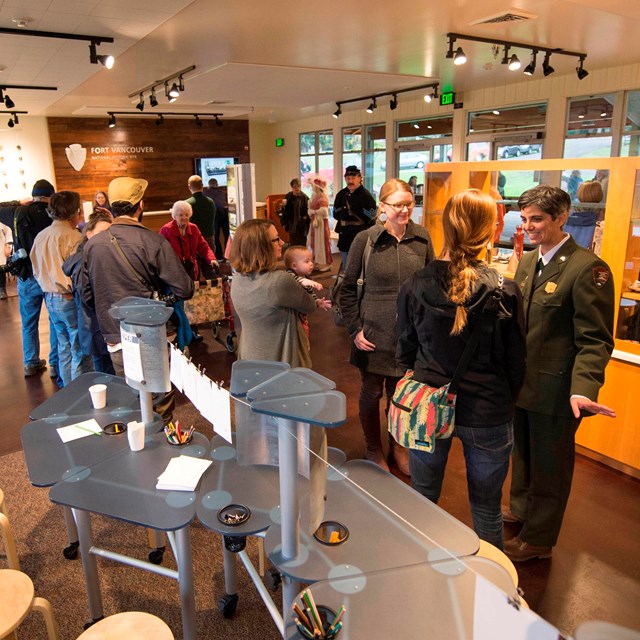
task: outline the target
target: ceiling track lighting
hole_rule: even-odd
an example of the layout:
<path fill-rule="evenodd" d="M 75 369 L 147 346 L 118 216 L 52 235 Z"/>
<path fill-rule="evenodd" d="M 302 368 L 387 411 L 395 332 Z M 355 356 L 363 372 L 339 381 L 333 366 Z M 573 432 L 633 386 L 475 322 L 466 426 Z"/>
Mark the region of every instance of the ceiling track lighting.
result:
<path fill-rule="evenodd" d="M 580 57 L 578 68 L 577 66 L 576 69 L 577 76 L 579 80 L 583 80 L 585 78 L 589 75 L 588 71 L 584 69 L 584 66 L 585 56 Z"/>
<path fill-rule="evenodd" d="M 10 115 L 11 116 L 7 124 L 11 128 L 12 128 L 17 124 L 19 124 L 19 119 L 18 114 L 28 114 L 28 112 L 26 111 L 13 111 L 9 112 Z"/>
<path fill-rule="evenodd" d="M 535 73 L 536 65 L 536 61 L 538 50 L 532 50 L 531 60 L 524 70 L 523 73 L 530 76 Z"/>
<path fill-rule="evenodd" d="M 163 125 L 165 121 L 164 116 L 173 116 L 185 118 L 192 117 L 195 119 L 196 126 L 202 127 L 204 123 L 204 118 L 213 118 L 216 126 L 223 126 L 223 121 L 219 118 L 224 115 L 221 113 L 194 113 L 168 112 L 144 113 L 133 111 L 110 111 L 106 113 L 109 117 L 108 125 L 110 129 L 116 126 L 116 116 L 134 117 L 138 116 L 149 117 L 156 117 L 155 124 L 159 126 Z M 18 122 L 15 113 L 17 112 L 13 112 L 14 117 Z M 27 112 L 18 112 L 22 114 Z"/>
<path fill-rule="evenodd" d="M 143 93 L 140 93 L 140 98 L 138 103 L 135 108 L 142 112 L 143 111 L 144 111 L 145 106 L 144 101 L 144 97 Z"/>
<path fill-rule="evenodd" d="M 509 55 L 510 49 L 515 48 L 528 50 L 532 52 L 531 61 L 522 72 L 530 76 L 534 74 L 536 66 L 536 57 L 539 52 L 545 52 L 545 57 L 542 66 L 544 77 L 551 75 L 555 70 L 550 64 L 551 54 L 575 57 L 579 59 L 579 63 L 576 68 L 576 72 L 580 81 L 590 74 L 584 67 L 587 53 L 570 51 L 559 48 L 551 48 L 529 44 L 455 33 L 447 33 L 448 49 L 446 55 L 446 59 L 453 59 L 454 64 L 463 64 L 467 60 L 460 46 L 454 52 L 454 46 L 458 40 L 463 40 L 490 44 L 495 52 L 499 51 L 498 47 L 504 47 L 504 53 L 501 64 L 507 64 L 510 70 L 515 71 L 521 68 L 521 62 L 516 54 Z M 460 61 L 462 57 L 465 61 Z"/>
<path fill-rule="evenodd" d="M 115 61 L 113 55 L 97 55 L 97 47 L 103 43 L 113 43 L 114 39 L 110 37 L 55 32 L 7 28 L 1 27 L 0 34 L 36 37 L 83 41 L 89 42 L 90 52 L 90 63 L 95 64 L 103 64 L 106 68 L 111 69 Z"/>
<path fill-rule="evenodd" d="M 370 105 L 366 109 L 368 113 L 372 113 L 377 107 L 377 99 L 382 97 L 391 96 L 389 104 L 390 110 L 395 110 L 398 105 L 398 94 L 418 91 L 425 89 L 431 89 L 433 93 L 429 94 L 430 99 L 436 99 L 438 95 L 439 82 L 432 83 L 395 90 L 376 94 L 369 96 L 364 96 L 335 102 L 337 110 L 332 114 L 334 118 L 338 118 L 342 113 L 342 105 L 358 102 L 370 101 Z M 427 101 L 426 95 L 424 100 Z"/>
<path fill-rule="evenodd" d="M 13 89 L 30 90 L 57 91 L 57 87 L 26 85 L 1 84 L 0 87 L 0 103 L 4 103 L 7 109 L 14 109 L 16 105 L 12 99 L 5 93 L 8 89 L 15 90 Z"/>
<path fill-rule="evenodd" d="M 160 89 L 164 88 L 164 93 L 168 101 L 171 103 L 175 101 L 185 89 L 184 82 L 184 75 L 196 69 L 196 65 L 191 66 L 180 70 L 170 75 L 155 81 L 148 85 L 129 94 L 128 98 L 133 98 L 141 96 L 145 93 L 150 92 L 149 103 L 151 107 L 155 107 L 159 104 L 156 95 L 156 89 Z"/>

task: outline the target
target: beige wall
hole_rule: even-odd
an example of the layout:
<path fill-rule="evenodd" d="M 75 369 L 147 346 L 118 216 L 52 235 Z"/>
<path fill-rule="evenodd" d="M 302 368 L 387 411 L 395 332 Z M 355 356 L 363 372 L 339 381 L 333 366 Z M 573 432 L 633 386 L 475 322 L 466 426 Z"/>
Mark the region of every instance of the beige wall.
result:
<path fill-rule="evenodd" d="M 46 179 L 55 185 L 54 173 L 48 127 L 46 117 L 30 117 L 20 116 L 20 123 L 13 128 L 8 127 L 4 118 L 0 122 L 0 159 L 0 201 L 19 199 L 30 196 L 32 187 L 35 181 L 39 179 Z M 17 146 L 21 146 L 21 150 L 17 150 Z M 23 157 L 21 162 L 18 157 Z"/>

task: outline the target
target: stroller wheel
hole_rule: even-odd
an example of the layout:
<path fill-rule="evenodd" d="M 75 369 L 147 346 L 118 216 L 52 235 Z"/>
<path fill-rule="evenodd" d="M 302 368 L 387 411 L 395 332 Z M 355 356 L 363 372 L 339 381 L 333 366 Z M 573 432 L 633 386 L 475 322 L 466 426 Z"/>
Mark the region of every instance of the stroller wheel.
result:
<path fill-rule="evenodd" d="M 226 338 L 226 346 L 227 350 L 231 353 L 235 353 L 236 349 L 235 336 L 231 334 L 228 334 Z"/>
<path fill-rule="evenodd" d="M 211 324 L 211 328 L 212 334 L 214 339 L 217 339 L 219 334 L 219 326 L 216 320 Z"/>

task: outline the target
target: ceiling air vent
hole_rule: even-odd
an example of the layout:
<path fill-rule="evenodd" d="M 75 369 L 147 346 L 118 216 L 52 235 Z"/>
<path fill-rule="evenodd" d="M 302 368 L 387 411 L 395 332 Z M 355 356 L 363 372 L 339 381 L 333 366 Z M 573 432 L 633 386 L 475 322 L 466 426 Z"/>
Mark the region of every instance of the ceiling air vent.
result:
<path fill-rule="evenodd" d="M 471 22 L 470 25 L 474 26 L 479 25 L 511 24 L 531 20 L 537 18 L 537 15 L 519 10 L 520 9 L 509 9 L 509 10 Z"/>

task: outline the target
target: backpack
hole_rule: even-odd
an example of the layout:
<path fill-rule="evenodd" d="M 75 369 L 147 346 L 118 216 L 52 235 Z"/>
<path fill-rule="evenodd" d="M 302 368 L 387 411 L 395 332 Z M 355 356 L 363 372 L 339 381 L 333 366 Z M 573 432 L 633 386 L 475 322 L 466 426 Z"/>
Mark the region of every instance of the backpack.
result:
<path fill-rule="evenodd" d="M 340 302 L 341 291 L 343 284 L 345 272 L 343 264 L 336 277 L 336 281 L 330 291 L 330 298 L 332 305 L 332 310 L 334 322 L 337 326 L 346 326 L 346 321 L 342 313 Z M 364 249 L 362 259 L 362 263 L 360 275 L 357 281 L 357 292 L 358 304 L 361 300 L 364 292 L 364 287 L 366 280 L 366 270 L 373 243 L 370 237 Z"/>

